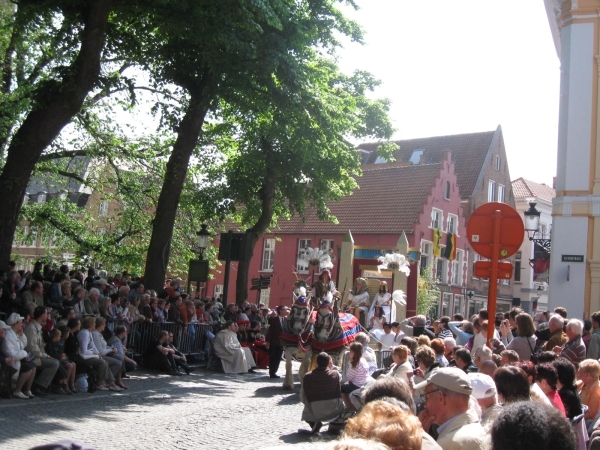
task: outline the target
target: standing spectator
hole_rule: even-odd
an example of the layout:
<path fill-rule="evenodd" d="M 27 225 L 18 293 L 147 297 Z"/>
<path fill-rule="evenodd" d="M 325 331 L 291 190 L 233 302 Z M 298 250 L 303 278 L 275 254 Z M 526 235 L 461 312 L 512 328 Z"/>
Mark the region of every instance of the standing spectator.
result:
<path fill-rule="evenodd" d="M 502 406 L 498 403 L 496 386 L 494 380 L 488 375 L 481 373 L 471 373 L 468 374 L 473 390 L 472 395 L 477 401 L 482 410 L 481 421 L 482 426 L 487 433 L 489 432 L 496 417 L 502 410 Z"/>
<path fill-rule="evenodd" d="M 588 407 L 588 409 L 584 416 L 588 427 L 591 425 L 600 411 L 600 387 L 599 383 L 600 369 L 600 364 L 597 360 L 587 359 L 580 363 L 577 373 L 577 377 L 582 383 L 582 387 L 580 391 L 581 402 Z"/>
<path fill-rule="evenodd" d="M 423 398 L 425 409 L 418 415 L 424 430 L 428 431 L 433 423 L 438 424 L 438 434 L 437 443 L 445 450 L 478 450 L 487 448 L 487 437 L 476 413 L 469 408 L 469 399 L 472 392 L 471 382 L 467 374 L 456 368 L 441 368 L 436 371 L 425 381 L 416 387 L 424 390 Z"/>
<path fill-rule="evenodd" d="M 529 361 L 532 355 L 537 342 L 535 335 L 535 328 L 531 316 L 526 313 L 520 313 L 515 319 L 517 326 L 517 335 L 506 347 L 506 349 L 516 351 L 519 355 L 519 359 L 525 361 Z M 502 342 L 506 345 L 506 340 Z"/>
<path fill-rule="evenodd" d="M 281 378 L 277 374 L 283 353 L 283 349 L 281 341 L 281 336 L 284 326 L 284 322 L 290 311 L 286 306 L 280 305 L 277 309 L 277 315 L 269 320 L 269 327 L 267 331 L 265 346 L 269 351 L 269 374 L 270 378 Z"/>
<path fill-rule="evenodd" d="M 577 392 L 577 388 L 575 384 L 576 378 L 576 373 L 575 368 L 572 363 L 564 358 L 558 358 L 552 363 L 557 370 L 557 382 L 558 392 L 564 406 L 567 418 L 572 419 L 582 413 L 582 402 Z"/>
<path fill-rule="evenodd" d="M 582 322 L 584 323 L 584 328 L 582 336 L 582 339 L 586 347 L 586 351 L 589 347 L 589 343 L 591 338 L 592 328 L 592 322 L 590 319 L 586 319 Z"/>
<path fill-rule="evenodd" d="M 465 346 L 474 335 L 473 324 L 467 320 L 464 320 L 460 322 L 456 321 L 450 322 L 449 321 L 448 326 L 452 332 L 456 335 L 456 345 Z"/>
<path fill-rule="evenodd" d="M 444 316 L 439 319 L 434 321 L 433 324 L 434 329 L 435 337 L 442 339 L 442 340 L 447 337 L 453 337 L 452 331 L 449 329 L 449 325 L 450 319 L 448 316 Z"/>
<path fill-rule="evenodd" d="M 177 296 L 176 298 L 171 301 L 171 306 L 168 312 L 168 322 L 172 322 L 182 326 L 183 322 L 181 316 L 180 309 L 182 302 L 181 296 Z"/>
<path fill-rule="evenodd" d="M 431 341 L 430 347 L 434 350 L 435 354 L 435 359 L 440 365 L 440 367 L 447 367 L 449 363 L 445 356 L 445 352 L 446 348 L 443 340 L 439 338 L 436 338 Z"/>
<path fill-rule="evenodd" d="M 410 337 L 417 337 L 423 334 L 427 335 L 431 339 L 435 338 L 435 334 L 426 328 L 427 317 L 423 315 L 418 315 L 413 317 L 403 320 L 399 325 L 403 333 Z"/>
<path fill-rule="evenodd" d="M 37 391 L 47 392 L 59 368 L 59 361 L 53 358 L 45 352 L 42 334 L 42 325 L 47 321 L 47 311 L 46 307 L 37 307 L 34 312 L 33 321 L 25 328 L 24 332 L 27 339 L 27 345 L 25 349 L 35 356 L 34 363 L 38 369 L 38 372 L 35 381 L 37 387 Z M 54 392 L 63 395 L 68 394 L 59 387 Z"/>
<path fill-rule="evenodd" d="M 513 366 L 506 366 L 498 369 L 494 375 L 494 379 L 499 397 L 500 402 L 504 404 L 522 401 L 529 401 L 531 393 L 530 383 L 525 372 L 521 368 Z"/>
<path fill-rule="evenodd" d="M 464 371 L 465 373 L 476 372 L 478 371 L 478 368 L 473 364 L 472 359 L 471 353 L 465 348 L 461 348 L 455 351 L 455 357 L 456 367 Z"/>
<path fill-rule="evenodd" d="M 600 311 L 592 314 L 591 317 L 592 328 L 593 332 L 591 334 L 587 351 L 587 358 L 596 360 L 600 359 Z"/>
<path fill-rule="evenodd" d="M 344 404 L 341 399 L 340 382 L 340 376 L 338 371 L 332 369 L 333 365 L 331 357 L 327 353 L 323 352 L 316 357 L 317 366 L 312 372 L 308 372 L 304 377 L 300 393 L 300 398 L 304 406 L 302 414 L 302 420 L 306 421 L 311 427 L 313 434 L 318 433 L 322 425 L 322 421 L 329 421 L 338 417 L 342 412 L 344 408 Z"/>
<path fill-rule="evenodd" d="M 586 348 L 582 341 L 581 335 L 583 330 L 583 322 L 577 319 L 570 319 L 566 326 L 566 333 L 569 340 L 562 346 L 554 346 L 553 351 L 558 355 L 567 359 L 577 367 L 579 363 L 585 359 L 586 355 Z"/>
<path fill-rule="evenodd" d="M 141 282 L 137 282 L 131 286 L 131 290 L 128 295 L 128 297 L 130 301 L 135 298 L 139 297 L 144 294 L 145 287 L 144 286 Z"/>
<path fill-rule="evenodd" d="M 492 351 L 489 347 L 485 346 L 477 349 L 474 354 L 475 358 L 474 357 L 474 362 L 475 366 L 479 369 L 481 368 L 484 362 L 493 360 L 492 355 Z"/>
<path fill-rule="evenodd" d="M 561 316 L 557 314 L 553 314 L 550 318 L 548 324 L 549 331 L 550 333 L 548 341 L 544 344 L 543 351 L 551 351 L 557 346 L 563 346 L 568 340 L 568 336 L 563 332 L 564 324 L 564 320 Z"/>

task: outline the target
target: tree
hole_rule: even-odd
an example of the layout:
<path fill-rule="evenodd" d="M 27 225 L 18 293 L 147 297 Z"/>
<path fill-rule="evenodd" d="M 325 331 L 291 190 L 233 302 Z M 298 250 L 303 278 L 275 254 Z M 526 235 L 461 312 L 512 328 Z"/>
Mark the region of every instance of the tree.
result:
<path fill-rule="evenodd" d="M 169 260 L 174 223 L 189 164 L 207 115 L 225 102 L 234 105 L 248 105 L 250 99 L 259 96 L 279 95 L 291 98 L 301 92 L 311 81 L 303 70 L 305 62 L 320 48 L 323 52 L 330 51 L 337 45 L 334 34 L 342 33 L 360 40 L 360 32 L 356 24 L 345 19 L 330 0 L 322 0 L 300 3 L 271 0 L 266 1 L 232 0 L 218 2 L 204 0 L 193 2 L 180 2 L 176 7 L 175 20 L 167 21 L 158 14 L 148 21 L 155 31 L 143 55 L 158 87 L 171 82 L 186 92 L 179 109 L 167 104 L 162 107 L 177 136 L 166 169 L 165 176 L 152 227 L 152 236 L 148 250 L 145 274 L 146 284 L 155 288 L 162 287 Z"/>
<path fill-rule="evenodd" d="M 421 315 L 429 315 L 434 306 L 439 303 L 439 298 L 440 292 L 433 274 L 433 265 L 424 267 L 419 275 L 418 281 L 417 300 L 417 313 Z"/>
<path fill-rule="evenodd" d="M 105 46 L 108 25 L 112 4 L 111 0 L 79 1 L 57 1 L 42 1 L 20 2 L 12 15 L 3 17 L 5 30 L 10 29 L 10 38 L 4 49 L 1 68 L 3 112 L 0 125 L 0 144 L 6 143 L 6 156 L 0 177 L 0 196 L 3 200 L 3 207 L 0 211 L 0 264 L 6 264 L 10 258 L 13 239 L 29 178 L 42 153 L 80 109 L 87 95 L 97 82 L 100 72 L 100 62 Z M 29 54 L 28 38 L 40 33 L 43 27 L 51 31 L 47 49 L 39 54 Z"/>

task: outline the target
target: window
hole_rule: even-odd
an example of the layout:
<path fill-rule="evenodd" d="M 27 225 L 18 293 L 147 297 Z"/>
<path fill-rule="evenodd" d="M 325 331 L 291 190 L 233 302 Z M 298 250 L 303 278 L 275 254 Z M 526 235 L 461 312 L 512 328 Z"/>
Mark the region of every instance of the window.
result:
<path fill-rule="evenodd" d="M 325 252 L 329 252 L 329 253 L 333 254 L 334 246 L 334 240 L 330 240 L 322 239 L 320 243 L 320 249 Z"/>
<path fill-rule="evenodd" d="M 505 186 L 503 185 L 498 185 L 498 202 L 500 202 L 504 203 L 505 199 Z"/>
<path fill-rule="evenodd" d="M 311 247 L 311 239 L 298 239 L 298 254 L 297 269 L 299 273 L 309 273 L 309 268 L 308 261 L 302 260 L 302 256 L 306 253 L 307 248 Z"/>
<path fill-rule="evenodd" d="M 38 194 L 37 201 L 37 203 L 44 203 L 46 201 L 47 195 L 44 193 L 40 193 L 42 194 Z"/>
<path fill-rule="evenodd" d="M 450 316 L 450 310 L 452 298 L 452 294 L 450 293 L 443 293 L 442 297 L 442 301 L 441 316 Z"/>
<path fill-rule="evenodd" d="M 422 241 L 421 246 L 421 255 L 420 266 L 421 274 L 423 274 L 425 269 L 431 264 L 432 258 L 432 243 L 426 241 Z"/>
<path fill-rule="evenodd" d="M 448 200 L 450 199 L 450 195 L 451 185 L 449 181 L 446 181 L 445 187 L 444 198 Z"/>
<path fill-rule="evenodd" d="M 99 207 L 99 216 L 105 216 L 108 214 L 109 202 L 108 200 L 102 200 Z"/>
<path fill-rule="evenodd" d="M 516 260 L 515 262 L 514 271 L 514 281 L 517 282 L 521 282 L 521 262 L 520 260 Z"/>
<path fill-rule="evenodd" d="M 416 149 L 415 151 L 414 149 L 409 160 L 412 164 L 419 164 L 421 157 L 423 154 L 425 150 L 423 149 Z"/>
<path fill-rule="evenodd" d="M 452 284 L 458 286 L 462 286 L 463 276 L 463 257 L 464 251 L 460 250 L 457 250 L 456 255 L 456 259 L 452 263 Z"/>
<path fill-rule="evenodd" d="M 272 271 L 274 266 L 274 257 L 275 243 L 275 239 L 264 239 L 263 250 L 263 257 L 261 271 Z"/>
<path fill-rule="evenodd" d="M 497 155 L 495 158 L 495 167 L 496 171 L 500 171 L 501 167 L 501 160 L 500 156 Z"/>
<path fill-rule="evenodd" d="M 488 202 L 494 202 L 496 199 L 496 182 L 492 180 L 489 180 L 488 198 Z"/>
<path fill-rule="evenodd" d="M 223 285 L 215 285 L 214 288 L 214 297 L 217 298 L 223 293 Z"/>
<path fill-rule="evenodd" d="M 455 295 L 454 298 L 454 307 L 453 314 L 459 314 L 463 315 L 464 313 L 464 296 L 460 295 Z"/>
<path fill-rule="evenodd" d="M 442 229 L 442 222 L 443 212 L 440 210 L 434 208 L 432 211 L 431 217 L 432 219 L 431 223 L 430 228 L 438 229 Z"/>
<path fill-rule="evenodd" d="M 260 298 L 259 303 L 263 303 L 267 307 L 269 306 L 270 294 L 270 288 L 265 288 L 267 289 L 262 289 L 260 292 Z"/>
<path fill-rule="evenodd" d="M 447 233 L 457 234 L 457 231 L 458 217 L 452 214 L 448 214 L 447 231 Z"/>
<path fill-rule="evenodd" d="M 448 264 L 447 266 L 448 261 L 442 258 L 438 258 L 437 260 L 436 267 L 436 279 L 441 283 L 447 283 L 448 279 Z"/>

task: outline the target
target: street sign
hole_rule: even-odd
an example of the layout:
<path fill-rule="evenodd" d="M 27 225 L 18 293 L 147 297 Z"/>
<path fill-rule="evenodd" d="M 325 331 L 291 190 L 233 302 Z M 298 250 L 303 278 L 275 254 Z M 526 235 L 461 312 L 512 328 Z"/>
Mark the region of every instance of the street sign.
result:
<path fill-rule="evenodd" d="M 585 262 L 584 257 L 584 255 L 561 255 L 561 261 L 564 262 Z"/>
<path fill-rule="evenodd" d="M 476 261 L 474 265 L 474 276 L 480 278 L 491 278 L 491 261 Z M 512 279 L 513 265 L 509 262 L 499 262 L 498 264 L 497 277 L 500 279 Z"/>
<path fill-rule="evenodd" d="M 505 259 L 513 255 L 519 250 L 524 238 L 524 227 L 522 218 L 516 210 L 506 204 L 498 202 L 491 202 L 478 207 L 471 216 L 467 224 L 467 237 L 475 252 L 485 258 L 490 258 Z M 493 256 L 492 246 L 494 237 L 493 233 L 494 227 L 494 215 L 495 211 L 500 211 L 499 238 L 498 254 Z"/>
<path fill-rule="evenodd" d="M 468 291 L 467 292 L 467 297 L 470 299 L 468 300 L 472 300 L 475 295 L 475 291 L 471 290 L 470 290 Z"/>

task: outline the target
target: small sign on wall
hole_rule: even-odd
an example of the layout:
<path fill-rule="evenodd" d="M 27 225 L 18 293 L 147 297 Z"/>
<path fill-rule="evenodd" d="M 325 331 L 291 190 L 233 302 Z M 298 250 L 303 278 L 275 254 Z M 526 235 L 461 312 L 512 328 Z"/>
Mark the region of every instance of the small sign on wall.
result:
<path fill-rule="evenodd" d="M 584 262 L 584 255 L 562 255 L 562 262 Z"/>

